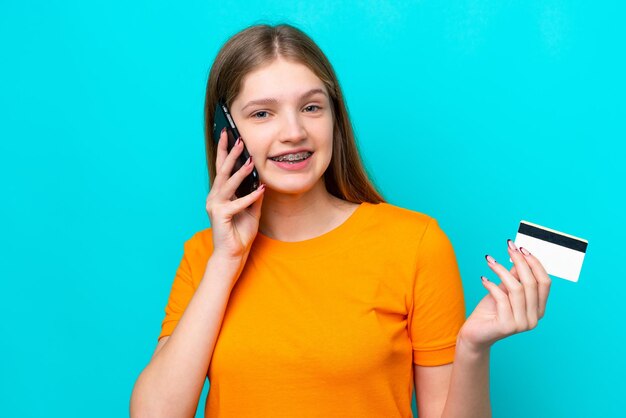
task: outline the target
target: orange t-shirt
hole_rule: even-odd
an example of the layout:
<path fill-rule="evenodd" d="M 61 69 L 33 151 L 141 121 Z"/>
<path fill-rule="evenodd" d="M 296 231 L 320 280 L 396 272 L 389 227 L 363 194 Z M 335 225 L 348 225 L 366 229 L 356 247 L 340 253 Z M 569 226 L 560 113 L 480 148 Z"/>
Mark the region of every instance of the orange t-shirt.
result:
<path fill-rule="evenodd" d="M 465 306 L 461 278 L 452 245 L 434 219 L 424 214 L 384 203 L 376 204 L 362 203 L 343 224 L 321 236 L 300 242 L 281 242 L 258 233 L 242 273 L 232 290 L 208 372 L 210 385 L 205 417 L 412 417 L 413 363 L 424 366 L 444 365 L 453 361 L 457 334 L 465 320 Z M 196 233 L 184 246 L 184 255 L 174 280 L 159 338 L 171 334 L 199 284 L 212 251 L 211 228 Z"/>

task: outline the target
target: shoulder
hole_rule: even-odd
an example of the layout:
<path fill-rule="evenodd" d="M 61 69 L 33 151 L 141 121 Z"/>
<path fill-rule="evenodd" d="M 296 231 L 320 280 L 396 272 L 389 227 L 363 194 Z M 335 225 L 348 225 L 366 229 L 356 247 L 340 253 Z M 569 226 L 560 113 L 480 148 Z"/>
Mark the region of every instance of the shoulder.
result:
<path fill-rule="evenodd" d="M 451 245 L 448 235 L 444 232 L 435 218 L 422 212 L 401 207 L 387 203 L 380 203 L 375 205 L 371 204 L 369 208 L 371 221 L 378 225 L 382 233 L 406 244 L 413 242 L 422 249 L 426 248 L 430 248 L 436 251 Z"/>
<path fill-rule="evenodd" d="M 389 203 L 383 202 L 384 203 L 372 204 L 369 205 L 380 213 L 397 217 L 397 219 L 401 221 L 424 222 L 428 222 L 432 217 L 424 213 L 395 205 Z"/>
<path fill-rule="evenodd" d="M 396 232 L 401 234 L 422 235 L 430 225 L 437 225 L 437 221 L 433 217 L 421 212 L 386 203 L 379 203 L 377 204 L 369 204 L 368 207 L 370 214 L 370 218 L 374 221 L 381 227 L 386 230 Z"/>
<path fill-rule="evenodd" d="M 189 255 L 193 255 L 196 254 L 200 256 L 206 255 L 211 253 L 213 249 L 212 230 L 210 227 L 198 231 L 194 233 L 185 241 L 184 245 L 185 253 Z"/>

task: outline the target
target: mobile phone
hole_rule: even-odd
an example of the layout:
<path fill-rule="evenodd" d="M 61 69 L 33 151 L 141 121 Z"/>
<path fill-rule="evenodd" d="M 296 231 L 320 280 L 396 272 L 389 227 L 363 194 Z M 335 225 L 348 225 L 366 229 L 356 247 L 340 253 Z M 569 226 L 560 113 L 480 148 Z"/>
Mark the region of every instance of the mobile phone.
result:
<path fill-rule="evenodd" d="M 227 149 L 229 153 L 240 136 L 239 132 L 235 125 L 234 121 L 224 101 L 220 99 L 216 105 L 213 128 L 213 137 L 216 144 L 219 140 L 222 129 L 226 128 L 228 141 Z M 258 188 L 259 184 L 259 174 L 254 166 L 252 171 L 242 182 L 236 190 L 235 195 L 239 198 L 249 194 Z M 244 144 L 242 152 L 238 157 L 232 170 L 231 175 L 241 168 L 250 156 L 247 149 Z"/>

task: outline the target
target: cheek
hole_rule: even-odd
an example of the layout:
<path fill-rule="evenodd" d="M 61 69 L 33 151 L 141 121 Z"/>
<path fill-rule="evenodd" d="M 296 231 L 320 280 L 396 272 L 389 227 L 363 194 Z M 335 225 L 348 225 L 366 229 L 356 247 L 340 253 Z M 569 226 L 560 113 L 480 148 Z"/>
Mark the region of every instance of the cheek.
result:
<path fill-rule="evenodd" d="M 334 152 L 333 148 L 334 142 L 332 125 L 329 129 L 325 129 L 321 137 L 325 139 L 322 143 L 318 144 L 318 149 L 321 151 L 318 156 L 320 165 L 326 168 L 329 166 Z"/>
<path fill-rule="evenodd" d="M 244 125 L 238 128 L 248 152 L 254 157 L 256 157 L 260 159 L 266 156 L 269 151 L 272 135 L 268 130 L 258 126 L 248 126 Z"/>
<path fill-rule="evenodd" d="M 311 127 L 311 131 L 316 137 L 318 142 L 318 146 L 322 146 L 329 149 L 332 149 L 334 127 L 333 123 L 333 119 L 329 117 L 322 123 L 317 123 Z"/>
<path fill-rule="evenodd" d="M 332 154 L 333 152 L 335 139 L 334 138 L 334 127 L 331 125 L 328 129 L 326 133 L 326 138 L 328 138 L 326 145 L 327 148 L 329 153 Z"/>

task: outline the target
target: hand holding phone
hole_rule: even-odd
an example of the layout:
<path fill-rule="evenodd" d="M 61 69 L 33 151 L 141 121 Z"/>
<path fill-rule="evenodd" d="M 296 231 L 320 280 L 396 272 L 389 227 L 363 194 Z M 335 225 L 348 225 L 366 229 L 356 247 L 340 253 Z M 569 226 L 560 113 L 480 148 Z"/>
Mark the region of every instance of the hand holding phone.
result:
<path fill-rule="evenodd" d="M 238 130 L 235 125 L 231 115 L 224 101 L 220 100 L 216 105 L 213 128 L 213 138 L 216 143 L 219 141 L 221 132 L 225 127 L 227 135 L 227 151 L 230 152 L 234 146 L 237 139 L 241 138 Z M 251 172 L 241 183 L 234 194 L 238 197 L 242 197 L 249 194 L 258 188 L 259 184 L 259 175 L 254 166 Z M 242 153 L 239 156 L 236 161 L 231 175 L 240 169 L 246 162 L 250 156 L 244 144 Z"/>
<path fill-rule="evenodd" d="M 240 158 L 244 148 L 243 142 L 240 141 L 232 147 L 229 153 L 227 149 L 227 134 L 225 128 L 221 134 L 218 143 L 216 157 L 216 176 L 210 189 L 206 202 L 206 210 L 210 220 L 212 231 L 213 248 L 212 259 L 217 258 L 224 262 L 240 266 L 245 264 L 249 251 L 258 231 L 262 204 L 265 187 L 262 185 L 252 192 L 239 198 L 234 197 L 236 189 L 253 170 L 254 164 L 251 159 L 232 175 L 236 160 Z"/>

